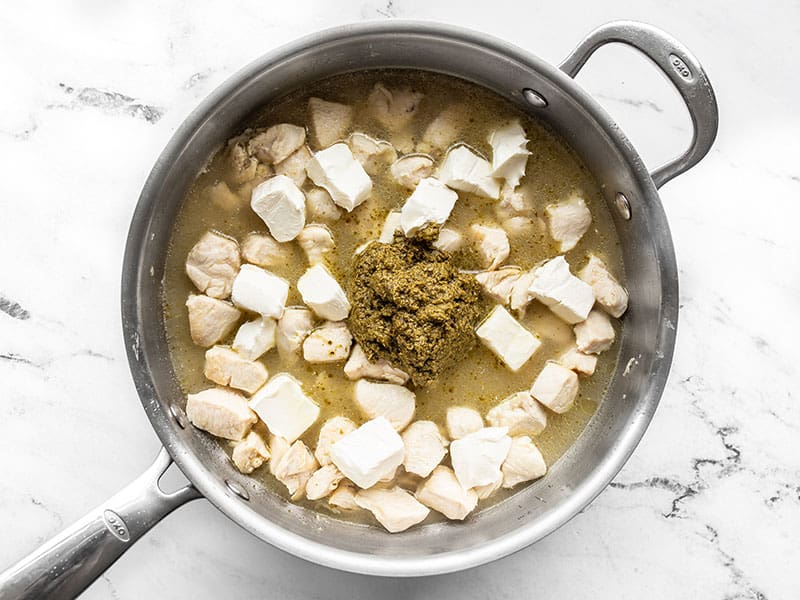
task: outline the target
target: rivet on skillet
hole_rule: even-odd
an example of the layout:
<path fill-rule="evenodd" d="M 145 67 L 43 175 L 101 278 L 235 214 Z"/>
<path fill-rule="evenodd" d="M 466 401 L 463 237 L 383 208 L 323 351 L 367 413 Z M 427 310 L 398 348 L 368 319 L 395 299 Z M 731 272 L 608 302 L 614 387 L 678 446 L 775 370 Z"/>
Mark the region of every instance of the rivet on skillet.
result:
<path fill-rule="evenodd" d="M 235 494 L 244 500 L 249 501 L 249 494 L 243 486 L 234 480 L 226 479 L 225 482 L 227 487 Z"/>
<path fill-rule="evenodd" d="M 536 108 L 544 108 L 548 106 L 548 102 L 541 94 L 534 90 L 529 88 L 525 88 L 522 92 L 523 96 L 527 102 L 531 105 Z"/>
<path fill-rule="evenodd" d="M 621 193 L 617 193 L 615 199 L 615 205 L 619 213 L 624 220 L 631 220 L 631 209 L 630 204 L 628 200 L 625 195 Z"/>
<path fill-rule="evenodd" d="M 186 424 L 186 418 L 184 413 L 181 408 L 173 404 L 169 409 L 171 414 L 180 428 L 185 430 Z"/>

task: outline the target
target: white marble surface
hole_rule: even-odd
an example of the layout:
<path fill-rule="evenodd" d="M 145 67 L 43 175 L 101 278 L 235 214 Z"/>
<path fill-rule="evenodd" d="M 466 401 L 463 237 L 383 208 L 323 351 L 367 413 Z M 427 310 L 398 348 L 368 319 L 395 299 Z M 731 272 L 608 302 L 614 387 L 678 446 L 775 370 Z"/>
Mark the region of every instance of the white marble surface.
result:
<path fill-rule="evenodd" d="M 505 560 L 460 574 L 412 580 L 385 580 L 339 573 L 300 561 L 254 539 L 202 500 L 182 508 L 153 530 L 84 595 L 88 598 L 460 598 L 690 598 L 797 598 L 800 594 L 800 420 L 796 342 L 800 329 L 800 203 L 800 82 L 795 64 L 800 53 L 800 6 L 795 2 L 643 2 L 525 3 L 502 0 L 485 3 L 353 0 L 334 2 L 296 0 L 285 6 L 263 2 L 200 3 L 175 1 L 156 3 L 83 1 L 15 4 L 0 15 L 0 165 L 0 311 L 0 565 L 9 564 L 116 491 L 147 466 L 159 448 L 129 378 L 119 323 L 119 278 L 127 225 L 143 180 L 169 136 L 198 101 L 239 67 L 264 52 L 308 32 L 343 22 L 401 17 L 447 21 L 500 36 L 557 63 L 591 27 L 616 17 L 648 20 L 674 34 L 701 58 L 717 90 L 722 118 L 719 139 L 704 163 L 661 190 L 679 256 L 682 315 L 673 370 L 661 406 L 640 447 L 612 485 L 582 514 L 544 541 Z M 627 130 L 649 165 L 666 158 L 686 144 L 689 120 L 665 82 L 629 50 L 601 50 L 580 78 Z"/>

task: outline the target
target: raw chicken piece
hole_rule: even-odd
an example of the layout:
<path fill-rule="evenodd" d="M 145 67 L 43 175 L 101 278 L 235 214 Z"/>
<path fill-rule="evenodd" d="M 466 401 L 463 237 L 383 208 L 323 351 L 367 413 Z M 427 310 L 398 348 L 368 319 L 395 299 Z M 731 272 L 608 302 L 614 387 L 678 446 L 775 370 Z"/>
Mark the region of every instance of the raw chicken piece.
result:
<path fill-rule="evenodd" d="M 330 496 L 328 500 L 329 505 L 341 510 L 351 511 L 354 510 L 359 510 L 361 507 L 356 503 L 355 498 L 357 492 L 357 488 L 348 482 L 346 483 L 341 483 L 337 488 Z"/>
<path fill-rule="evenodd" d="M 349 355 L 353 340 L 352 336 L 345 322 L 341 321 L 333 322 L 329 321 L 314 330 L 303 340 L 303 356 L 306 361 L 313 363 L 325 363 L 346 360 Z"/>
<path fill-rule="evenodd" d="M 542 477 L 546 474 L 547 467 L 540 451 L 528 436 L 513 437 L 510 450 L 501 468 L 503 475 L 502 488 L 511 488 L 521 483 Z"/>
<path fill-rule="evenodd" d="M 494 427 L 506 427 L 510 436 L 525 434 L 537 435 L 543 431 L 547 424 L 547 416 L 545 411 L 527 390 L 513 394 L 488 411 L 486 419 L 489 424 Z"/>
<path fill-rule="evenodd" d="M 305 226 L 296 239 L 307 257 L 309 264 L 313 265 L 322 262 L 324 254 L 333 250 L 335 244 L 330 230 L 325 225 L 313 224 Z"/>
<path fill-rule="evenodd" d="M 590 212 L 582 198 L 576 196 L 566 201 L 547 206 L 545 211 L 549 220 L 550 236 L 558 243 L 560 252 L 564 253 L 574 248 L 588 229 L 592 220 Z"/>
<path fill-rule="evenodd" d="M 610 273 L 603 261 L 594 255 L 590 255 L 588 263 L 578 274 L 579 278 L 591 286 L 597 302 L 602 308 L 612 316 L 618 318 L 622 316 L 627 309 L 628 301 L 628 295 L 625 290 Z"/>
<path fill-rule="evenodd" d="M 475 278 L 483 288 L 487 295 L 501 304 L 506 305 L 510 303 L 512 292 L 517 281 L 522 273 L 520 267 L 505 267 L 492 271 L 486 271 L 475 274 Z"/>
<path fill-rule="evenodd" d="M 306 137 L 304 128 L 286 123 L 282 123 L 270 127 L 254 136 L 248 143 L 247 149 L 249 154 L 257 158 L 264 163 L 279 163 L 283 161 L 303 145 Z"/>
<path fill-rule="evenodd" d="M 427 518 L 430 510 L 418 501 L 408 492 L 399 487 L 395 487 L 390 489 L 374 488 L 359 491 L 355 497 L 356 504 L 362 508 L 369 510 L 381 524 L 391 533 L 403 531 Z"/>
<path fill-rule="evenodd" d="M 579 351 L 589 354 L 598 354 L 610 348 L 614 341 L 615 337 L 615 333 L 609 317 L 605 312 L 595 309 L 590 312 L 586 320 L 575 325 L 574 330 L 576 338 L 576 344 Z"/>
<path fill-rule="evenodd" d="M 286 486 L 293 501 L 301 498 L 305 492 L 307 483 L 318 466 L 317 462 L 311 452 L 302 441 L 296 440 L 291 446 L 280 458 L 275 467 L 275 477 Z"/>
<path fill-rule="evenodd" d="M 223 299 L 230 296 L 233 282 L 240 268 L 239 246 L 236 241 L 208 230 L 193 247 L 187 257 L 185 268 L 187 275 L 198 289 L 213 298 Z"/>
<path fill-rule="evenodd" d="M 403 465 L 406 472 L 421 476 L 426 477 L 440 464 L 446 453 L 447 441 L 441 434 L 438 426 L 433 421 L 415 421 L 409 425 L 401 435 L 405 449 Z"/>
<path fill-rule="evenodd" d="M 434 162 L 429 156 L 422 154 L 410 154 L 402 157 L 392 164 L 390 171 L 393 178 L 400 185 L 410 190 L 415 189 L 420 180 L 432 176 L 434 169 Z"/>
<path fill-rule="evenodd" d="M 435 248 L 443 252 L 452 253 L 458 250 L 464 243 L 463 237 L 457 230 L 447 227 L 440 228 L 438 239 L 432 244 Z"/>
<path fill-rule="evenodd" d="M 230 144 L 228 150 L 228 177 L 231 182 L 235 184 L 241 184 L 253 180 L 256 176 L 259 165 L 258 160 L 250 156 L 241 141 L 237 141 Z"/>
<path fill-rule="evenodd" d="M 324 189 L 319 187 L 315 187 L 306 192 L 306 207 L 309 221 L 336 222 L 341 216 L 342 210 L 334 203 L 328 192 Z"/>
<path fill-rule="evenodd" d="M 507 235 L 503 229 L 495 227 L 474 224 L 470 226 L 470 231 L 478 243 L 478 252 L 483 262 L 484 268 L 488 270 L 493 270 L 503 262 L 509 255 L 510 251 L 510 247 Z"/>
<path fill-rule="evenodd" d="M 284 160 L 274 165 L 275 174 L 288 176 L 299 188 L 305 183 L 307 176 L 305 168 L 312 155 L 307 146 L 303 145 Z"/>
<path fill-rule="evenodd" d="M 456 520 L 462 520 L 475 509 L 478 501 L 478 495 L 472 490 L 464 489 L 451 469 L 445 466 L 437 466 L 428 479 L 419 486 L 415 495 L 420 502 L 430 508 L 439 512 L 449 519 Z"/>
<path fill-rule="evenodd" d="M 451 144 L 457 141 L 467 119 L 468 108 L 462 104 L 454 104 L 447 107 L 434 118 L 425 129 L 417 148 L 419 152 L 429 153 L 445 151 Z"/>
<path fill-rule="evenodd" d="M 336 416 L 326 421 L 321 427 L 315 452 L 315 456 L 319 464 L 324 466 L 332 464 L 330 453 L 332 446 L 346 435 L 356 430 L 357 426 L 348 418 L 341 416 Z"/>
<path fill-rule="evenodd" d="M 206 351 L 205 358 L 204 374 L 207 379 L 222 386 L 227 386 L 241 390 L 251 394 L 258 390 L 266 381 L 269 374 L 263 364 L 245 359 L 235 351 L 230 348 L 222 346 L 214 346 Z"/>
<path fill-rule="evenodd" d="M 396 431 L 400 432 L 411 422 L 415 409 L 415 394 L 403 386 L 389 383 L 375 383 L 361 379 L 354 385 L 354 396 L 355 404 L 366 418 L 371 419 L 381 416 L 386 418 Z"/>
<path fill-rule="evenodd" d="M 320 499 L 329 495 L 337 488 L 344 476 L 334 465 L 330 464 L 322 467 L 314 472 L 306 484 L 306 497 L 310 500 L 315 500 Z"/>
<path fill-rule="evenodd" d="M 352 123 L 353 117 L 353 108 L 348 105 L 326 101 L 312 96 L 308 101 L 308 116 L 312 141 L 318 149 L 327 147 L 344 138 Z"/>
<path fill-rule="evenodd" d="M 593 374 L 596 368 L 597 362 L 597 356 L 583 353 L 576 348 L 571 348 L 556 361 L 564 367 L 584 375 L 589 376 Z"/>
<path fill-rule="evenodd" d="M 234 447 L 232 454 L 232 460 L 237 468 L 243 473 L 248 474 L 261 466 L 264 462 L 270 458 L 270 453 L 262 437 L 256 431 L 251 431 L 247 436 Z"/>
<path fill-rule="evenodd" d="M 240 207 L 244 204 L 239 196 L 231 190 L 227 184 L 223 181 L 219 181 L 205 189 L 205 194 L 208 201 L 224 211 L 231 212 Z"/>
<path fill-rule="evenodd" d="M 480 414 L 475 410 L 470 408 L 459 406 L 452 406 L 447 409 L 446 418 L 446 426 L 450 439 L 455 440 L 482 429 L 484 425 L 483 419 Z"/>
<path fill-rule="evenodd" d="M 401 370 L 391 366 L 389 362 L 384 359 L 379 359 L 375 362 L 370 362 L 359 345 L 354 344 L 350 357 L 344 367 L 344 372 L 348 379 L 355 380 L 363 378 L 383 380 L 390 383 L 403 384 L 407 382 L 409 378 L 408 374 Z"/>
<path fill-rule="evenodd" d="M 213 388 L 187 395 L 186 414 L 190 422 L 195 426 L 216 436 L 237 441 L 242 439 L 253 424 L 257 422 L 257 417 L 248 407 L 246 399 L 239 393 L 223 388 Z"/>
<path fill-rule="evenodd" d="M 247 262 L 266 268 L 284 264 L 287 259 L 286 251 L 283 246 L 267 233 L 250 233 L 244 240 L 242 244 L 242 255 Z"/>
<path fill-rule="evenodd" d="M 414 117 L 418 106 L 424 95 L 407 88 L 402 88 L 391 90 L 387 89 L 382 83 L 376 83 L 367 100 L 369 109 L 373 117 L 386 129 L 395 132 L 406 127 Z"/>
<path fill-rule="evenodd" d="M 203 295 L 190 294 L 186 302 L 188 313 L 190 332 L 193 342 L 199 346 L 210 347 L 229 335 L 241 316 L 241 312 L 230 303 Z"/>
<path fill-rule="evenodd" d="M 281 357 L 285 360 L 290 358 L 299 352 L 305 339 L 313 329 L 314 323 L 312 312 L 308 308 L 287 307 L 278 322 L 276 336 L 276 346 Z"/>
<path fill-rule="evenodd" d="M 291 444 L 284 438 L 273 434 L 270 437 L 269 451 L 271 455 L 271 459 L 269 467 L 271 475 L 275 476 L 276 472 L 276 467 L 285 454 L 289 451 Z"/>
<path fill-rule="evenodd" d="M 397 160 L 397 153 L 391 143 L 383 140 L 376 140 L 364 133 L 356 132 L 351 134 L 348 140 L 348 144 L 354 156 L 362 165 L 365 171 L 371 176 L 377 175 L 381 169 Z"/>

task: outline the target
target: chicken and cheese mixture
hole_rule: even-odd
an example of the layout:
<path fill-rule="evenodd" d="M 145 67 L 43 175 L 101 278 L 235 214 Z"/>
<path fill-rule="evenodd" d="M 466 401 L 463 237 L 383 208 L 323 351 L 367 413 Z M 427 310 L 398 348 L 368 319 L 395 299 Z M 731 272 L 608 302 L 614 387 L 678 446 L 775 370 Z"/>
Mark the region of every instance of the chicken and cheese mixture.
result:
<path fill-rule="evenodd" d="M 604 394 L 618 359 L 615 343 L 627 305 L 620 252 L 611 218 L 596 182 L 569 148 L 541 124 L 485 89 L 441 75 L 403 71 L 371 71 L 336 77 L 284 98 L 253 117 L 250 126 L 220 149 L 192 185 L 175 225 L 164 281 L 165 324 L 175 372 L 187 396 L 185 413 L 194 426 L 218 437 L 236 467 L 292 500 L 357 522 L 378 522 L 389 532 L 399 532 L 431 518 L 462 519 L 541 476 L 578 436 Z"/>

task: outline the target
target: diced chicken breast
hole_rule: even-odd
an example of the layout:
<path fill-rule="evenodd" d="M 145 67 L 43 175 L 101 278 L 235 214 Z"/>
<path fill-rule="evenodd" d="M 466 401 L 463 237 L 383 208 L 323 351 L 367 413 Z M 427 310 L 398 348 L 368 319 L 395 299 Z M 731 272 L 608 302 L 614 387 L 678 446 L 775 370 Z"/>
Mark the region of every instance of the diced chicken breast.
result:
<path fill-rule="evenodd" d="M 478 411 L 467 407 L 459 406 L 452 406 L 447 408 L 446 417 L 446 426 L 448 434 L 451 440 L 456 440 L 482 429 L 484 425 L 483 419 Z"/>
<path fill-rule="evenodd" d="M 270 453 L 263 438 L 256 431 L 251 431 L 243 440 L 237 443 L 232 452 L 232 461 L 240 472 L 247 474 L 251 473 L 270 458 Z"/>
<path fill-rule="evenodd" d="M 572 370 L 580 374 L 588 376 L 592 375 L 595 371 L 598 359 L 596 355 L 586 354 L 575 348 L 571 348 L 560 357 L 557 362 L 564 367 Z"/>
<path fill-rule="evenodd" d="M 357 407 L 366 418 L 371 419 L 378 417 L 384 417 L 389 421 L 396 431 L 402 431 L 411 421 L 415 411 L 416 399 L 415 394 L 403 386 L 389 383 L 377 383 L 361 379 L 355 383 L 354 390 L 354 400 Z"/>
<path fill-rule="evenodd" d="M 428 479 L 421 484 L 417 490 L 415 496 L 424 505 L 442 514 L 450 520 L 462 520 L 476 508 L 478 500 L 478 496 L 474 491 L 464 488 L 458 480 L 452 470 L 445 466 L 437 466 Z"/>
<path fill-rule="evenodd" d="M 430 122 L 424 131 L 417 151 L 428 153 L 444 151 L 459 138 L 467 120 L 468 110 L 464 104 L 453 104 L 444 109 Z"/>
<path fill-rule="evenodd" d="M 286 251 L 284 247 L 268 234 L 251 233 L 246 236 L 241 247 L 242 255 L 247 262 L 251 263 L 263 268 L 267 268 L 285 264 L 287 257 Z"/>
<path fill-rule="evenodd" d="M 407 236 L 412 236 L 427 226 L 433 224 L 442 225 L 448 218 L 458 198 L 457 193 L 450 189 L 437 179 L 428 177 L 420 181 L 401 209 L 400 218 L 400 223 L 403 233 Z"/>
<path fill-rule="evenodd" d="M 532 200 L 525 192 L 523 188 L 517 189 L 512 189 L 507 185 L 502 187 L 500 199 L 494 206 L 494 211 L 498 220 L 502 222 L 515 217 L 533 217 L 535 214 L 535 210 Z"/>
<path fill-rule="evenodd" d="M 486 427 L 452 442 L 450 446 L 451 462 L 457 478 L 465 489 L 492 484 L 501 476 L 500 467 L 507 456 L 511 445 L 511 440 L 505 428 Z"/>
<path fill-rule="evenodd" d="M 558 243 L 560 252 L 566 252 L 574 248 L 588 229 L 591 223 L 591 214 L 583 198 L 575 196 L 569 200 L 547 206 L 545 212 L 548 218 L 551 237 Z"/>
<path fill-rule="evenodd" d="M 338 143 L 316 153 L 306 165 L 307 174 L 316 185 L 325 189 L 336 204 L 349 212 L 362 203 L 368 198 L 372 190 L 372 182 L 369 176 L 361 165 L 354 157 L 349 147 L 344 143 Z"/>
<path fill-rule="evenodd" d="M 442 252 L 451 253 L 455 252 L 463 246 L 464 240 L 463 236 L 457 231 L 448 227 L 440 228 L 438 239 L 433 244 L 434 247 Z"/>
<path fill-rule="evenodd" d="M 367 102 L 370 113 L 385 129 L 392 131 L 397 131 L 405 128 L 414 117 L 419 104 L 425 95 L 408 88 L 397 88 L 390 90 L 381 83 L 376 83 L 369 96 Z"/>
<path fill-rule="evenodd" d="M 312 453 L 302 441 L 296 440 L 275 465 L 275 478 L 285 485 L 293 501 L 303 497 L 308 482 L 318 467 L 317 463 Z"/>
<path fill-rule="evenodd" d="M 586 320 L 575 325 L 574 330 L 577 348 L 582 352 L 589 354 L 598 354 L 610 348 L 615 339 L 615 332 L 609 317 L 605 312 L 595 309 L 590 312 Z"/>
<path fill-rule="evenodd" d="M 194 343 L 203 347 L 208 347 L 212 346 L 229 335 L 241 316 L 241 312 L 230 303 L 203 295 L 190 294 L 186 302 L 191 337 Z"/>
<path fill-rule="evenodd" d="M 324 189 L 319 187 L 315 187 L 306 192 L 306 206 L 308 217 L 310 221 L 319 221 L 329 223 L 337 221 L 341 216 L 342 211 L 333 201 L 328 192 Z"/>
<path fill-rule="evenodd" d="M 502 473 L 498 476 L 496 480 L 491 483 L 481 486 L 476 486 L 470 489 L 476 493 L 479 500 L 484 500 L 488 498 L 493 494 L 499 489 L 501 488 L 503 480 Z"/>
<path fill-rule="evenodd" d="M 239 271 L 240 265 L 239 247 L 236 241 L 209 230 L 201 237 L 188 254 L 185 267 L 187 275 L 198 289 L 213 298 L 223 299 L 229 297 L 232 289 L 233 281 Z"/>
<path fill-rule="evenodd" d="M 514 121 L 492 132 L 488 140 L 492 147 L 492 168 L 494 177 L 504 178 L 511 189 L 516 188 L 524 175 L 529 154 L 525 132 L 518 120 Z"/>
<path fill-rule="evenodd" d="M 353 337 L 344 321 L 334 322 L 329 321 L 312 331 L 305 339 L 303 343 L 303 358 L 310 363 L 326 363 L 342 361 L 348 358 L 353 341 Z"/>
<path fill-rule="evenodd" d="M 299 382 L 287 373 L 279 373 L 271 378 L 268 383 L 255 393 L 249 401 L 249 406 L 267 426 L 271 433 L 283 438 L 290 443 L 302 436 L 316 421 L 319 416 L 320 408 L 312 399 L 305 395 Z"/>
<path fill-rule="evenodd" d="M 413 495 L 399 487 L 394 487 L 389 489 L 381 488 L 375 488 L 359 491 L 354 498 L 357 505 L 371 512 L 379 523 L 391 533 L 401 532 L 418 523 L 422 522 L 429 514 L 429 509 L 415 499 Z"/>
<path fill-rule="evenodd" d="M 591 286 L 598 304 L 613 317 L 619 318 L 627 311 L 628 301 L 628 295 L 626 291 L 609 272 L 603 261 L 594 255 L 590 255 L 588 263 L 578 274 L 579 278 Z"/>
<path fill-rule="evenodd" d="M 251 208 L 265 223 L 271 235 L 279 242 L 286 242 L 295 239 L 302 230 L 305 224 L 305 196 L 293 180 L 284 175 L 277 175 L 254 187 L 251 198 Z"/>
<path fill-rule="evenodd" d="M 222 386 L 227 386 L 244 391 L 249 394 L 253 394 L 265 383 L 268 377 L 267 369 L 261 363 L 248 360 L 229 347 L 215 346 L 206 351 L 205 355 L 204 376 L 209 380 Z"/>
<path fill-rule="evenodd" d="M 513 311 L 523 312 L 532 299 L 529 289 L 535 277 L 534 268 L 529 271 L 522 273 L 514 283 L 510 297 L 510 307 Z"/>
<path fill-rule="evenodd" d="M 514 287 L 523 271 L 518 267 L 504 267 L 493 271 L 486 271 L 477 273 L 475 277 L 487 295 L 499 303 L 505 305 L 509 305 Z"/>
<path fill-rule="evenodd" d="M 330 495 L 338 486 L 344 477 L 342 473 L 334 465 L 331 464 L 323 466 L 312 474 L 306 485 L 306 497 L 310 500 L 317 500 Z"/>
<path fill-rule="evenodd" d="M 387 215 L 378 240 L 381 243 L 389 244 L 393 243 L 395 233 L 402 230 L 400 222 L 401 218 L 401 214 L 400 211 L 390 211 Z"/>
<path fill-rule="evenodd" d="M 507 427 L 509 436 L 515 436 L 524 434 L 537 435 L 544 430 L 547 424 L 547 416 L 545 411 L 527 390 L 512 394 L 487 412 L 487 419 L 489 424 L 494 427 Z"/>
<path fill-rule="evenodd" d="M 205 191 L 206 198 L 216 207 L 227 212 L 232 212 L 242 205 L 241 198 L 231 190 L 229 186 L 223 181 L 218 181 L 208 187 Z"/>
<path fill-rule="evenodd" d="M 301 187 L 305 182 L 307 177 L 306 170 L 306 166 L 312 155 L 307 146 L 303 145 L 284 160 L 274 165 L 274 170 L 276 175 L 282 175 L 291 179 L 297 187 Z"/>
<path fill-rule="evenodd" d="M 343 416 L 336 416 L 326 421 L 322 426 L 319 433 L 317 445 L 315 451 L 315 456 L 320 465 L 324 466 L 332 463 L 330 454 L 333 445 L 346 435 L 356 430 L 357 427 L 353 421 Z"/>
<path fill-rule="evenodd" d="M 508 236 L 511 242 L 533 238 L 538 235 L 538 229 L 537 220 L 523 216 L 515 216 L 502 221 L 501 226 Z"/>
<path fill-rule="evenodd" d="M 276 332 L 276 346 L 281 357 L 285 360 L 289 359 L 300 352 L 304 340 L 312 330 L 314 326 L 313 316 L 310 310 L 303 308 L 291 307 L 286 308 L 281 318 L 279 319 Z"/>
<path fill-rule="evenodd" d="M 287 440 L 274 434 L 270 436 L 269 450 L 271 457 L 269 468 L 271 474 L 275 476 L 276 472 L 276 468 L 282 458 L 288 451 L 292 445 Z"/>
<path fill-rule="evenodd" d="M 393 478 L 396 468 L 402 464 L 404 456 L 404 448 L 402 439 L 385 417 L 378 417 L 365 423 L 354 431 L 345 435 L 332 445 L 330 452 L 331 462 L 350 480 L 363 489 L 369 488 L 388 475 Z"/>
<path fill-rule="evenodd" d="M 397 160 L 397 153 L 392 144 L 384 140 L 377 140 L 361 132 L 354 132 L 348 139 L 348 144 L 354 157 L 359 161 L 368 175 L 375 176 L 384 168 Z"/>
<path fill-rule="evenodd" d="M 470 232 L 477 242 L 477 250 L 485 269 L 492 270 L 496 268 L 504 261 L 508 258 L 510 251 L 510 246 L 507 234 L 502 228 L 493 227 L 476 224 L 470 225 Z"/>
<path fill-rule="evenodd" d="M 244 358 L 251 361 L 256 360 L 276 345 L 276 320 L 269 318 L 260 317 L 260 318 L 245 323 L 240 326 L 234 338 L 232 346 L 235 351 Z"/>
<path fill-rule="evenodd" d="M 432 176 L 434 169 L 434 161 L 428 156 L 424 154 L 408 154 L 400 158 L 391 165 L 390 171 L 393 178 L 397 183 L 407 189 L 414 190 L 421 180 Z"/>
<path fill-rule="evenodd" d="M 552 411 L 561 414 L 567 412 L 572 406 L 579 390 L 578 376 L 571 370 L 566 368 L 555 362 L 548 361 L 532 385 L 530 392 L 533 397 Z"/>
<path fill-rule="evenodd" d="M 488 198 L 498 199 L 500 195 L 500 181 L 492 176 L 492 167 L 488 161 L 475 153 L 466 146 L 460 145 L 448 151 L 439 169 L 438 178 L 450 188 Z"/>
<path fill-rule="evenodd" d="M 513 437 L 510 450 L 501 468 L 503 475 L 502 488 L 512 488 L 521 483 L 542 477 L 547 473 L 547 466 L 540 451 L 528 436 Z"/>
<path fill-rule="evenodd" d="M 379 359 L 374 362 L 370 362 L 360 345 L 354 344 L 350 357 L 344 367 L 344 372 L 347 378 L 351 380 L 357 380 L 362 378 L 382 380 L 390 383 L 403 384 L 407 382 L 409 378 L 408 374 L 401 370 L 392 366 L 389 362 L 384 359 Z"/>
<path fill-rule="evenodd" d="M 187 395 L 186 414 L 190 422 L 196 427 L 216 436 L 236 441 L 243 439 L 246 434 L 257 420 L 256 416 L 249 408 L 245 399 L 240 393 L 223 388 L 213 388 Z"/>
<path fill-rule="evenodd" d="M 353 118 L 353 110 L 351 106 L 339 103 L 326 101 L 312 96 L 308 102 L 308 116 L 312 141 L 317 148 L 321 149 L 329 146 L 345 137 L 352 124 Z"/>
<path fill-rule="evenodd" d="M 328 500 L 329 505 L 337 509 L 347 511 L 359 510 L 360 508 L 354 499 L 358 490 L 356 487 L 349 483 L 340 483 L 336 490 L 332 492 Z"/>
<path fill-rule="evenodd" d="M 433 421 L 415 421 L 404 430 L 401 436 L 405 447 L 405 453 L 403 465 L 407 472 L 426 478 L 442 460 L 446 454 L 447 440 L 442 436 L 438 426 Z"/>
<path fill-rule="evenodd" d="M 262 163 L 279 163 L 287 158 L 304 144 L 306 136 L 304 127 L 285 123 L 275 125 L 256 135 L 248 142 L 248 153 L 252 156 L 256 156 Z"/>
<path fill-rule="evenodd" d="M 269 318 L 280 318 L 283 314 L 288 296 L 289 285 L 286 280 L 254 265 L 245 264 L 241 267 L 233 283 L 232 292 L 232 299 L 237 306 Z"/>
<path fill-rule="evenodd" d="M 586 320 L 595 301 L 591 286 L 571 274 L 568 263 L 563 256 L 558 256 L 546 262 L 534 270 L 533 280 L 528 290 L 531 295 L 550 308 L 555 314 L 568 323 L 573 324 Z"/>
<path fill-rule="evenodd" d="M 343 289 L 327 268 L 321 264 L 317 264 L 310 267 L 298 280 L 297 287 L 304 301 L 319 317 L 333 321 L 344 320 L 349 314 L 351 307 Z"/>
<path fill-rule="evenodd" d="M 541 342 L 537 337 L 521 324 L 502 306 L 496 306 L 489 315 L 476 330 L 476 335 L 511 371 L 516 372 L 526 363 L 541 346 Z"/>
<path fill-rule="evenodd" d="M 331 231 L 324 225 L 312 224 L 306 226 L 297 237 L 298 243 L 306 255 L 308 262 L 312 265 L 322 262 L 325 254 L 333 250 L 335 246 Z"/>
<path fill-rule="evenodd" d="M 237 141 L 230 144 L 228 148 L 228 178 L 231 183 L 236 184 L 241 184 L 251 180 L 256 177 L 259 164 L 258 160 L 249 155 L 243 143 Z"/>

